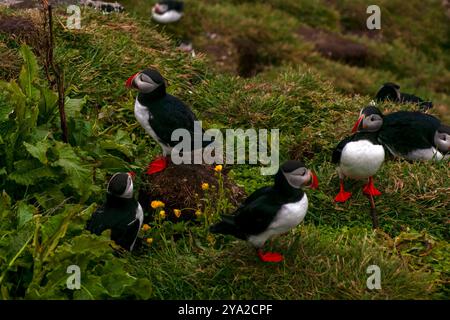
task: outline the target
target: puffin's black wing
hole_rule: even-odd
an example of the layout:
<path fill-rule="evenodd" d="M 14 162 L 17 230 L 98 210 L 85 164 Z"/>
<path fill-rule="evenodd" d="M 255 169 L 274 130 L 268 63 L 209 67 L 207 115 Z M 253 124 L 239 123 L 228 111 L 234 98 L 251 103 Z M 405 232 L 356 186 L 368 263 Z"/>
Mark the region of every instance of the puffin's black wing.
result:
<path fill-rule="evenodd" d="M 338 143 L 338 144 L 334 150 L 333 149 L 332 159 L 332 163 L 337 164 L 340 162 L 342 152 L 346 144 L 352 141 L 354 137 L 354 135 L 344 138 L 341 142 Z"/>
<path fill-rule="evenodd" d="M 111 239 L 119 245 L 127 250 L 131 251 L 137 237 L 138 233 L 140 229 L 140 222 L 137 218 L 129 224 L 125 226 L 117 227 L 113 228 L 111 234 Z"/>
<path fill-rule="evenodd" d="M 273 220 L 283 204 L 276 196 L 275 193 L 269 191 L 240 207 L 236 212 L 234 218 L 235 225 L 240 232 L 247 235 L 257 235 L 266 230 Z"/>
<path fill-rule="evenodd" d="M 194 122 L 199 120 L 198 119 L 188 106 L 185 105 L 182 101 L 175 97 L 167 94 L 164 98 L 160 99 L 150 111 L 155 116 L 149 120 L 151 127 L 162 141 L 172 147 L 178 144 L 180 141 L 171 141 L 172 132 L 178 129 L 185 129 L 190 133 L 192 144 L 194 139 L 198 139 L 202 140 L 202 136 L 196 137 L 194 135 Z M 203 147 L 204 147 L 212 142 L 203 142 Z"/>
<path fill-rule="evenodd" d="M 91 217 L 87 222 L 86 226 L 86 230 L 87 230 L 94 234 L 99 235 L 105 230 L 110 228 L 110 226 L 108 222 L 105 218 L 105 214 L 104 207 L 100 207 L 93 213 Z"/>
<path fill-rule="evenodd" d="M 436 131 L 440 125 L 440 121 L 436 118 L 430 115 L 419 112 L 414 112 L 401 111 L 384 116 L 383 125 L 379 133 L 379 140 L 385 145 L 396 152 L 402 154 L 406 154 L 411 151 L 418 149 L 430 148 L 434 143 L 434 136 Z"/>

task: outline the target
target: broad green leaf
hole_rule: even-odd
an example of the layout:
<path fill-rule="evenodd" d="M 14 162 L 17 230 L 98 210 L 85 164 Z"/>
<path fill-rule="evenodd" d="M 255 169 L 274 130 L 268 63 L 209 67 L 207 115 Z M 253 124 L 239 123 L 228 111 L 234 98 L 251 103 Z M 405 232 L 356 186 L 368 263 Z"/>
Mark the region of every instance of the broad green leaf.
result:
<path fill-rule="evenodd" d="M 26 149 L 34 158 L 38 159 L 41 163 L 46 164 L 48 163 L 48 160 L 46 156 L 47 151 L 49 147 L 49 142 L 46 140 L 45 140 L 37 142 L 35 145 L 30 144 L 26 142 L 23 143 Z"/>
<path fill-rule="evenodd" d="M 29 221 L 33 218 L 33 216 L 37 211 L 37 209 L 33 206 L 28 204 L 24 201 L 19 201 L 17 205 L 17 207 L 18 227 L 20 228 Z"/>
<path fill-rule="evenodd" d="M 40 87 L 41 93 L 41 98 L 39 102 L 39 116 L 41 123 L 47 122 L 51 121 L 54 115 L 56 114 L 57 108 L 58 95 L 56 93 L 45 87 Z"/>
<path fill-rule="evenodd" d="M 24 64 L 20 73 L 19 78 L 19 82 L 22 89 L 28 97 L 32 97 L 33 93 L 33 83 L 37 76 L 38 72 L 38 66 L 37 61 L 35 56 L 29 47 L 25 45 L 22 45 L 19 51 L 24 61 Z"/>
<path fill-rule="evenodd" d="M 86 96 L 82 98 L 72 98 L 66 97 L 65 102 L 65 109 L 66 115 L 68 118 L 72 118 L 77 117 L 79 116 L 83 107 L 86 104 L 87 98 Z"/>
<path fill-rule="evenodd" d="M 82 195 L 88 191 L 92 183 L 90 170 L 86 166 L 82 164 L 82 162 L 71 146 L 58 142 L 56 144 L 56 149 L 60 158 L 52 165 L 61 167 L 65 173 L 69 176 L 68 183 L 75 189 L 78 194 Z"/>

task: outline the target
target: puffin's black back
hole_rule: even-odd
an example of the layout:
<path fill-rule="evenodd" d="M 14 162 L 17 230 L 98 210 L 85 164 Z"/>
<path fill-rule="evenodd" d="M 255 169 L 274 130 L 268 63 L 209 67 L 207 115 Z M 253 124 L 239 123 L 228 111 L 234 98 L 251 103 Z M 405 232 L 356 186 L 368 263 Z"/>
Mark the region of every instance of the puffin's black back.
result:
<path fill-rule="evenodd" d="M 87 222 L 86 229 L 99 236 L 105 230 L 111 230 L 111 239 L 119 245 L 128 250 L 129 250 L 136 237 L 136 228 L 139 229 L 139 222 L 136 218 L 136 213 L 138 206 L 138 202 L 133 198 L 127 199 L 118 197 L 108 194 L 105 205 L 94 213 L 89 221 Z M 137 226 L 130 225 L 133 221 L 137 222 Z"/>
<path fill-rule="evenodd" d="M 396 152 L 402 154 L 406 154 L 411 151 L 418 149 L 430 148 L 434 143 L 434 136 L 436 131 L 440 125 L 440 121 L 436 118 L 430 115 L 419 112 L 398 111 L 385 116 L 383 120 L 383 124 L 379 134 L 379 138 L 382 143 L 392 149 Z"/>

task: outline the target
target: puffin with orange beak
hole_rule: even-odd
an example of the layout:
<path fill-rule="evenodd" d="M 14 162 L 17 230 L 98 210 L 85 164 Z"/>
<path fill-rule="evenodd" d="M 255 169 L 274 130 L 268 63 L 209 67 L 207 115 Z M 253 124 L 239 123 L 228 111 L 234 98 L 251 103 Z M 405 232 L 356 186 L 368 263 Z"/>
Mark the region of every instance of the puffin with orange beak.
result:
<path fill-rule="evenodd" d="M 264 252 L 262 248 L 267 240 L 274 236 L 288 232 L 302 222 L 308 210 L 308 199 L 301 187 L 308 187 L 314 189 L 318 188 L 318 180 L 314 173 L 305 166 L 303 162 L 290 160 L 284 163 L 279 169 L 275 177 L 273 186 L 260 188 L 250 195 L 240 207 L 236 211 L 233 215 L 223 216 L 221 221 L 210 227 L 210 232 L 228 235 L 232 235 L 240 239 L 249 241 L 257 250 L 258 257 L 264 262 L 280 262 L 284 259 L 280 253 L 270 252 Z"/>
<path fill-rule="evenodd" d="M 163 152 L 163 156 L 156 159 L 148 165 L 147 174 L 153 174 L 162 171 L 167 167 L 173 147 L 174 147 L 180 142 L 172 139 L 172 133 L 178 129 L 184 129 L 190 134 L 191 148 L 191 152 L 200 151 L 214 142 L 213 136 L 203 141 L 203 130 L 195 130 L 195 122 L 199 120 L 190 109 L 179 99 L 171 95 L 166 93 L 166 84 L 164 79 L 160 73 L 155 69 L 147 69 L 130 76 L 126 82 L 126 87 L 135 89 L 139 92 L 135 102 L 134 113 L 137 120 L 145 130 L 161 147 Z M 196 139 L 201 140 L 199 143 L 194 143 Z"/>
<path fill-rule="evenodd" d="M 385 152 L 383 147 L 378 140 L 378 131 L 382 121 L 382 114 L 376 107 L 369 106 L 360 113 L 360 117 L 352 129 L 353 135 L 342 140 L 333 151 L 332 162 L 338 165 L 338 172 L 340 180 L 340 191 L 335 198 L 335 202 L 345 202 L 351 197 L 351 193 L 345 191 L 344 184 L 344 179 L 347 177 L 352 179 L 361 180 L 368 179 L 368 183 L 363 187 L 363 193 L 371 197 L 381 195 L 380 191 L 374 187 L 373 178 L 385 160 Z"/>

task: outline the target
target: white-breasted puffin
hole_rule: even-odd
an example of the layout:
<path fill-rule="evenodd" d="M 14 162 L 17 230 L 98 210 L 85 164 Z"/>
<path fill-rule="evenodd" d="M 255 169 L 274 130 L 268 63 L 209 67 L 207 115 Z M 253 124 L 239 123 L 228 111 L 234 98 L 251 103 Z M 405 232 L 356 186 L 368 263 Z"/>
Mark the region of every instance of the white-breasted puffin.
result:
<path fill-rule="evenodd" d="M 362 109 L 358 120 L 352 130 L 352 132 L 360 131 L 366 127 L 370 127 L 373 132 L 378 132 L 378 141 L 381 142 L 392 155 L 412 161 L 425 160 L 443 160 L 444 154 L 448 152 L 445 131 L 445 126 L 441 124 L 440 120 L 431 115 L 420 112 L 402 111 L 394 112 L 384 116 L 379 109 L 373 106 L 369 106 Z M 373 121 L 373 117 L 377 117 L 377 121 Z M 444 132 L 438 132 L 441 127 Z"/>
<path fill-rule="evenodd" d="M 383 85 L 376 94 L 375 99 L 378 102 L 386 101 L 390 101 L 398 103 L 410 103 L 417 104 L 422 111 L 427 111 L 433 107 L 432 101 L 426 101 L 416 95 L 405 93 L 400 92 L 400 86 L 394 83 L 388 82 Z"/>
<path fill-rule="evenodd" d="M 335 202 L 345 202 L 351 197 L 351 193 L 345 191 L 344 184 L 345 177 L 358 180 L 368 179 L 368 183 L 363 187 L 363 193 L 371 197 L 381 195 L 380 191 L 376 189 L 373 183 L 373 177 L 380 168 L 384 161 L 385 157 L 385 151 L 378 139 L 378 123 L 382 121 L 382 117 L 381 112 L 374 112 L 366 115 L 364 126 L 360 127 L 359 121 L 353 130 L 355 133 L 341 141 L 333 151 L 332 162 L 338 165 L 338 172 L 340 180 L 340 191 L 335 198 Z"/>
<path fill-rule="evenodd" d="M 222 216 L 222 221 L 210 227 L 210 232 L 236 236 L 235 237 L 250 242 L 257 250 L 258 255 L 261 260 L 265 262 L 279 262 L 283 260 L 283 256 L 278 253 L 268 252 L 264 253 L 262 249 L 266 241 L 273 236 L 285 233 L 292 229 L 302 222 L 308 210 L 308 198 L 301 188 L 305 186 L 315 189 L 318 185 L 317 177 L 302 162 L 289 160 L 285 162 L 280 168 L 275 176 L 273 186 L 260 188 L 250 195 L 241 206 L 237 209 L 233 215 L 226 215 Z"/>
<path fill-rule="evenodd" d="M 139 93 L 136 99 L 134 111 L 136 119 L 150 136 L 159 143 L 163 151 L 163 156 L 150 163 L 146 174 L 153 174 L 164 170 L 167 166 L 170 155 L 173 147 L 177 145 L 179 141 L 171 141 L 172 132 L 177 129 L 186 129 L 191 135 L 191 151 L 202 151 L 195 146 L 194 140 L 201 139 L 201 147 L 204 148 L 213 143 L 214 139 L 208 141 L 204 141 L 202 136 L 196 133 L 194 122 L 198 120 L 190 108 L 177 98 L 171 95 L 166 93 L 166 88 L 165 81 L 161 74 L 155 69 L 146 69 L 130 77 L 126 82 L 126 87 L 138 89 Z"/>
<path fill-rule="evenodd" d="M 99 236 L 104 230 L 111 230 L 111 238 L 114 242 L 127 250 L 132 251 L 136 242 L 137 237 L 143 223 L 143 210 L 139 202 L 134 199 L 133 194 L 133 173 L 116 173 L 110 180 L 107 187 L 107 196 L 105 204 L 94 213 L 87 224 L 86 229 Z"/>
<path fill-rule="evenodd" d="M 176 22 L 183 16 L 184 5 L 183 1 L 167 0 L 157 2 L 152 9 L 152 17 L 155 21 L 159 23 L 166 24 Z"/>

